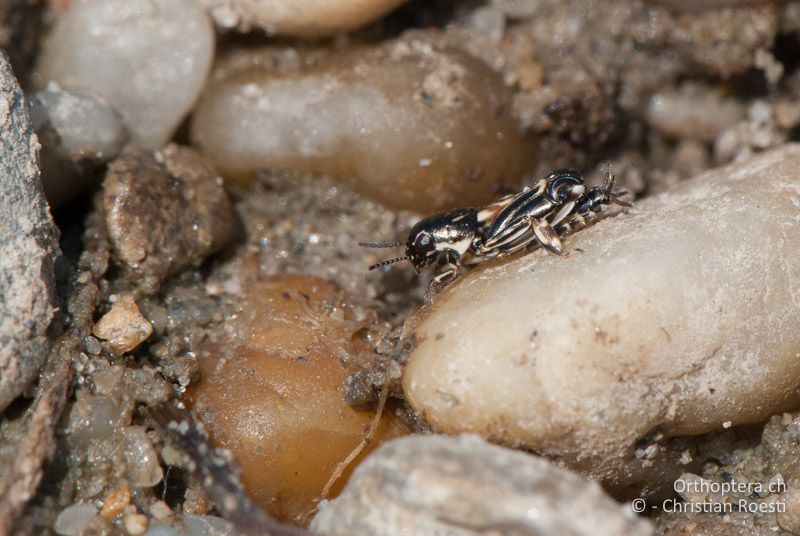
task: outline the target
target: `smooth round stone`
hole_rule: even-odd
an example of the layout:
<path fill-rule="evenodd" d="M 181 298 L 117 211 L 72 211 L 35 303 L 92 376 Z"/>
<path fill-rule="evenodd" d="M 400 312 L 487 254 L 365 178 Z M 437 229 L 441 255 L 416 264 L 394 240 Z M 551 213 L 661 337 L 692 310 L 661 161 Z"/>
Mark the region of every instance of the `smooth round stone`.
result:
<path fill-rule="evenodd" d="M 407 36 L 381 46 L 353 49 L 325 57 L 310 55 L 306 58 L 264 51 L 233 55 L 221 63 L 195 112 L 191 128 L 191 139 L 227 178 L 245 177 L 257 169 L 286 169 L 331 175 L 354 189 L 389 206 L 423 211 L 488 202 L 498 190 L 515 185 L 536 160 L 535 140 L 522 140 L 509 113 L 509 95 L 498 75 L 473 57 L 422 37 Z"/>
<path fill-rule="evenodd" d="M 349 370 L 341 363 L 354 360 L 362 349 L 357 334 L 370 327 L 372 320 L 357 320 L 357 312 L 344 293 L 333 284 L 311 276 L 291 275 L 268 278 L 262 276 L 254 263 L 245 262 L 229 274 L 241 285 L 236 299 L 242 310 L 226 321 L 224 339 L 198 347 L 201 380 L 187 391 L 186 400 L 203 422 L 216 446 L 230 450 L 242 467 L 243 483 L 254 501 L 279 520 L 302 525 L 314 510 L 328 481 L 336 469 L 361 442 L 374 417 L 374 412 L 356 410 L 345 402 L 341 391 Z M 335 496 L 365 453 L 384 441 L 405 433 L 405 427 L 387 410 L 383 415 L 368 448 L 350 463 L 330 491 L 330 496 Z"/>
<path fill-rule="evenodd" d="M 404 0 L 304 0 L 300 2 L 296 0 L 199 0 L 203 5 L 207 7 L 216 24 L 224 28 L 235 28 L 241 31 L 246 31 L 259 28 L 270 34 L 281 34 L 302 37 L 324 36 L 355 29 L 375 20 L 406 1 Z"/>
<path fill-rule="evenodd" d="M 800 404 L 800 217 L 800 145 L 790 144 L 744 162 L 705 173 L 664 194 L 639 203 L 629 213 L 605 219 L 565 240 L 566 255 L 557 257 L 540 250 L 472 272 L 448 288 L 406 328 L 418 344 L 410 355 L 403 382 L 407 402 L 438 430 L 449 433 L 474 432 L 499 442 L 535 450 L 558 459 L 612 485 L 620 481 L 623 464 L 633 458 L 636 442 L 654 430 L 665 436 L 693 435 L 744 424 L 763 422 L 769 415 Z"/>
<path fill-rule="evenodd" d="M 65 16 L 59 19 L 43 48 L 34 81 L 43 89 L 51 81 L 58 82 L 62 87 L 92 92 L 104 98 L 122 115 L 135 143 L 146 148 L 156 149 L 165 144 L 194 103 L 203 86 L 213 58 L 215 39 L 210 19 L 200 5 L 192 0 L 74 0 Z"/>

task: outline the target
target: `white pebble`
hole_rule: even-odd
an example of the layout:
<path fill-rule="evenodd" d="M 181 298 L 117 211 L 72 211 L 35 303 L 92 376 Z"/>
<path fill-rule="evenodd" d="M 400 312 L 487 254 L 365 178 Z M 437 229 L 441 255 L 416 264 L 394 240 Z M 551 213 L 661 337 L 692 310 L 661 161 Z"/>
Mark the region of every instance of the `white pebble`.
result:
<path fill-rule="evenodd" d="M 413 331 L 418 345 L 410 355 L 403 381 L 407 401 L 434 427 L 446 433 L 471 432 L 556 457 L 592 475 L 612 482 L 619 479 L 639 440 L 655 428 L 669 436 L 704 433 L 721 427 L 760 422 L 775 413 L 798 404 L 800 326 L 800 145 L 789 144 L 745 162 L 711 171 L 679 185 L 671 191 L 638 204 L 630 213 L 606 219 L 564 240 L 566 255 L 558 257 L 540 250 L 503 263 L 490 263 L 456 281 L 422 312 Z"/>
<path fill-rule="evenodd" d="M 125 528 L 129 535 L 134 536 L 139 536 L 145 533 L 147 529 L 147 518 L 145 515 L 137 513 L 132 513 L 125 516 L 124 523 Z"/>
<path fill-rule="evenodd" d="M 156 485 L 163 478 L 163 471 L 159 463 L 157 454 L 150 441 L 143 426 L 129 426 L 124 430 L 125 442 L 125 448 L 124 452 L 127 465 L 127 476 L 132 487 L 148 487 Z"/>
<path fill-rule="evenodd" d="M 62 510 L 57 517 L 54 525 L 54 529 L 56 533 L 62 536 L 79 536 L 91 520 L 97 514 L 97 510 L 93 505 L 85 503 L 76 503 Z"/>
<path fill-rule="evenodd" d="M 47 87 L 48 82 L 55 81 L 65 88 L 83 89 L 103 97 L 121 114 L 135 141 L 146 148 L 156 149 L 164 145 L 193 104 L 203 86 L 213 57 L 215 39 L 211 21 L 195 0 L 73 0 L 67 13 L 61 17 L 44 45 L 35 78 L 39 87 Z"/>
<path fill-rule="evenodd" d="M 144 536 L 236 536 L 237 534 L 228 522 L 221 518 L 212 516 L 185 516 L 176 521 L 168 523 L 156 523 L 150 526 Z"/>
<path fill-rule="evenodd" d="M 663 92 L 652 97 L 646 110 L 646 119 L 649 125 L 669 136 L 710 142 L 715 140 L 723 131 L 736 125 L 745 115 L 744 107 L 733 98 L 724 97 L 714 90 L 700 86 L 687 86 L 678 91 Z"/>

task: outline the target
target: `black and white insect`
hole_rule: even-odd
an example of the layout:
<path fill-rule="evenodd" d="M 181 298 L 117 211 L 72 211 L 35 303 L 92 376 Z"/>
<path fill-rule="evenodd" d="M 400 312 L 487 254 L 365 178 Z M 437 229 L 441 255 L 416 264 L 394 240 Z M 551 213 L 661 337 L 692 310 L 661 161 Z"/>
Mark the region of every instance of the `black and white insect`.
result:
<path fill-rule="evenodd" d="M 410 260 L 418 274 L 424 266 L 440 262 L 442 267 L 432 281 L 432 285 L 449 282 L 455 279 L 461 266 L 473 264 L 541 246 L 553 254 L 559 255 L 563 253 L 561 237 L 582 228 L 596 220 L 607 205 L 614 203 L 623 206 L 631 206 L 629 202 L 619 199 L 628 192 L 614 189 L 615 177 L 608 171 L 602 185 L 587 190 L 583 176 L 577 170 L 556 170 L 519 193 L 506 196 L 484 207 L 458 209 L 424 219 L 413 226 L 405 243 L 360 243 L 362 247 L 384 248 L 405 246 L 407 254 L 371 265 L 370 270 L 405 260 Z"/>

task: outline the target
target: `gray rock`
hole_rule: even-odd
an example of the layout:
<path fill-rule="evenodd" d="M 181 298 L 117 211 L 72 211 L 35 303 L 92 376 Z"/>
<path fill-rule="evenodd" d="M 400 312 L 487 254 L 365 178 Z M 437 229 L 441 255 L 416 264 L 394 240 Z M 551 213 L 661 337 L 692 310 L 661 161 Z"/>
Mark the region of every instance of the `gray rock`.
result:
<path fill-rule="evenodd" d="M 597 483 L 588 481 L 539 457 L 492 445 L 475 436 L 412 436 L 395 440 L 380 447 L 359 466 L 338 498 L 323 505 L 311 524 L 311 529 L 323 534 L 355 536 L 380 534 L 386 536 L 414 534 L 462 536 L 484 534 L 525 535 L 624 535 L 632 536 L 653 534 L 653 530 L 646 520 L 636 518 L 629 506 L 618 504 L 605 494 Z"/>
<path fill-rule="evenodd" d="M 31 111 L 31 122 L 42 145 L 42 183 L 48 200 L 52 206 L 60 206 L 74 198 L 91 180 L 93 172 L 99 167 L 117 156 L 128 139 L 128 133 L 118 113 L 103 100 L 84 93 L 64 90 L 34 92 L 30 97 Z"/>
<path fill-rule="evenodd" d="M 59 251 L 56 229 L 50 215 L 41 186 L 38 163 L 39 144 L 30 124 L 26 102 L 5 55 L 0 54 L 0 412 L 22 392 L 37 375 L 52 344 L 46 333 L 55 313 L 54 280 L 54 263 Z"/>

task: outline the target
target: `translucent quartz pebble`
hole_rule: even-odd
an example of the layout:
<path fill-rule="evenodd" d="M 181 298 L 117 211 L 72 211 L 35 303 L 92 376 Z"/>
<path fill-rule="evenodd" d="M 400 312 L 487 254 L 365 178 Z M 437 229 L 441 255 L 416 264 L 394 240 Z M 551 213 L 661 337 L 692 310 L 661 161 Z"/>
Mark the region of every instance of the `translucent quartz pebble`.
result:
<path fill-rule="evenodd" d="M 191 127 L 192 140 L 226 177 L 245 176 L 257 168 L 290 169 L 333 175 L 359 191 L 388 205 L 425 212 L 446 207 L 467 206 L 492 200 L 498 191 L 514 186 L 535 161 L 535 144 L 520 138 L 515 121 L 510 117 L 508 94 L 498 75 L 473 57 L 420 37 L 409 36 L 377 47 L 352 49 L 328 56 L 311 55 L 303 60 L 288 53 L 262 51 L 233 55 L 222 61 L 198 106 Z"/>
<path fill-rule="evenodd" d="M 174 130 L 189 110 L 203 87 L 214 53 L 215 37 L 209 17 L 195 0 L 76 0 L 70 3 L 69 11 L 58 21 L 43 48 L 34 81 L 43 89 L 51 81 L 57 81 L 62 87 L 81 89 L 102 96 L 122 115 L 134 141 L 145 148 L 158 149 L 171 137 Z"/>

